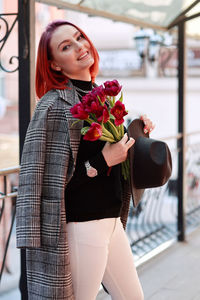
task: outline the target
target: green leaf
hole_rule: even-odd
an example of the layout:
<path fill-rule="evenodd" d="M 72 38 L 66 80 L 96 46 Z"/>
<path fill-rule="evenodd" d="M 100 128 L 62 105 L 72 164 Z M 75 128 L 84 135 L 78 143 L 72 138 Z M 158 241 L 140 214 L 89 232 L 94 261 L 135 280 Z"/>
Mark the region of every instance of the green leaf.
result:
<path fill-rule="evenodd" d="M 96 122 L 97 122 L 97 118 L 96 118 L 95 114 L 91 113 L 90 115 L 93 121 Z"/>
<path fill-rule="evenodd" d="M 114 122 L 115 118 L 111 113 L 110 116 L 110 120 L 113 120 Z"/>
<path fill-rule="evenodd" d="M 120 102 L 123 102 L 123 93 L 121 91 L 121 95 L 119 99 Z"/>
<path fill-rule="evenodd" d="M 81 129 L 81 134 L 84 135 L 86 134 L 90 127 L 88 126 L 84 127 Z"/>
<path fill-rule="evenodd" d="M 107 96 L 106 98 L 109 102 L 111 109 L 114 105 L 113 100 L 111 96 Z"/>
<path fill-rule="evenodd" d="M 104 103 L 102 103 L 100 96 L 97 95 L 97 97 L 102 107 L 103 105 L 104 107 Z"/>

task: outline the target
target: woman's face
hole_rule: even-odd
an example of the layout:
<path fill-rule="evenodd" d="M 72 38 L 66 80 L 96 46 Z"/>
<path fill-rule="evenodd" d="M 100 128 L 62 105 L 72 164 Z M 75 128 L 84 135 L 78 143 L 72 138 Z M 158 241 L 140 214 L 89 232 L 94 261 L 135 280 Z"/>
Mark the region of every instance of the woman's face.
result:
<path fill-rule="evenodd" d="M 85 39 L 81 33 L 74 27 L 70 25 L 62 25 L 56 29 L 51 38 L 50 45 L 52 52 L 53 58 L 51 62 L 51 68 L 57 71 L 60 71 L 69 78 L 75 79 L 86 80 L 91 80 L 91 77 L 89 69 L 94 64 L 94 60 L 89 42 Z"/>

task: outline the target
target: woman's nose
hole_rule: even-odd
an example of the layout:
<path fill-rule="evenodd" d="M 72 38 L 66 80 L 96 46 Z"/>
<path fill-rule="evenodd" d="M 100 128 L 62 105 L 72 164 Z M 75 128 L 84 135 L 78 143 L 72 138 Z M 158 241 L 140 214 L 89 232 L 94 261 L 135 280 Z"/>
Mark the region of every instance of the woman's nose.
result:
<path fill-rule="evenodd" d="M 83 48 L 83 46 L 81 42 L 77 41 L 76 42 L 76 50 L 79 51 Z"/>

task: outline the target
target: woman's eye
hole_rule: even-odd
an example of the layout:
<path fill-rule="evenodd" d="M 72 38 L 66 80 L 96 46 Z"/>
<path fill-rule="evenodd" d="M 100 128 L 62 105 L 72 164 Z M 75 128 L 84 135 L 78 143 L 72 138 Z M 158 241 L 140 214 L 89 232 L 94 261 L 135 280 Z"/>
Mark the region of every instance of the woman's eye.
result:
<path fill-rule="evenodd" d="M 63 51 L 67 50 L 70 46 L 71 45 L 66 45 L 62 48 L 62 52 Z"/>
<path fill-rule="evenodd" d="M 77 40 L 79 40 L 85 37 L 81 34 L 77 37 Z"/>

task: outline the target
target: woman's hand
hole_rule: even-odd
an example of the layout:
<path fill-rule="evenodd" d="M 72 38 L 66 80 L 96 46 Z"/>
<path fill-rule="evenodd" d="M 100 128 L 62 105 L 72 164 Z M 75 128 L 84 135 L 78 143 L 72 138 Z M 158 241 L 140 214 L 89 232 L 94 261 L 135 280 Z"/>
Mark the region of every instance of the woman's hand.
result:
<path fill-rule="evenodd" d="M 128 151 L 131 146 L 135 143 L 135 140 L 132 138 L 131 137 L 128 141 L 128 136 L 126 132 L 124 136 L 119 142 L 115 143 L 111 143 L 107 142 L 106 143 L 102 150 L 102 153 L 106 162 L 109 167 L 116 165 L 126 160 Z"/>
<path fill-rule="evenodd" d="M 148 131 L 150 133 L 155 127 L 155 126 L 149 118 L 148 119 L 146 115 L 142 115 L 140 118 L 144 123 L 144 125 L 145 123 L 144 130 L 145 135 Z"/>

